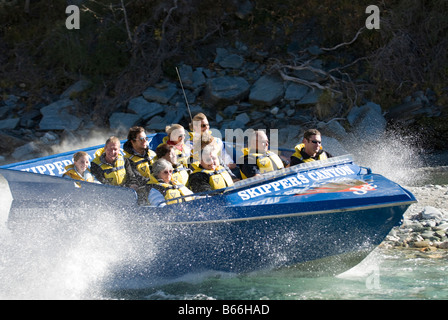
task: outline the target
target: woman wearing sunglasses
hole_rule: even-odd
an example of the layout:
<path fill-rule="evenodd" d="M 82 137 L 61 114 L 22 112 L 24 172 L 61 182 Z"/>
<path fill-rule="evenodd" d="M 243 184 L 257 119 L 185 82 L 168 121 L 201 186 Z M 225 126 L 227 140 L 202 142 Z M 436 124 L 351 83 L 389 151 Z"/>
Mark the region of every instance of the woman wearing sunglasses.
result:
<path fill-rule="evenodd" d="M 190 154 L 191 150 L 184 142 L 186 134 L 183 126 L 179 124 L 173 124 L 170 126 L 166 126 L 166 130 L 167 136 L 163 138 L 162 142 L 159 146 L 165 143 L 169 145 L 174 146 L 177 156 L 177 162 L 182 164 L 186 167 L 188 167 L 189 163 Z"/>
<path fill-rule="evenodd" d="M 148 190 L 148 201 L 151 206 L 164 206 L 167 204 L 181 203 L 182 202 L 193 200 L 193 197 L 185 197 L 193 194 L 192 191 L 181 184 L 177 184 L 172 181 L 173 167 L 171 163 L 163 158 L 155 161 L 152 167 L 152 174 L 155 179 L 150 180 L 146 186 Z"/>
<path fill-rule="evenodd" d="M 323 160 L 332 157 L 328 152 L 324 151 L 322 145 L 322 141 L 320 132 L 316 129 L 308 129 L 304 134 L 303 138 L 302 143 L 295 146 L 295 153 L 291 157 L 290 166 L 296 165 L 302 163 L 314 161 L 319 160 Z"/>

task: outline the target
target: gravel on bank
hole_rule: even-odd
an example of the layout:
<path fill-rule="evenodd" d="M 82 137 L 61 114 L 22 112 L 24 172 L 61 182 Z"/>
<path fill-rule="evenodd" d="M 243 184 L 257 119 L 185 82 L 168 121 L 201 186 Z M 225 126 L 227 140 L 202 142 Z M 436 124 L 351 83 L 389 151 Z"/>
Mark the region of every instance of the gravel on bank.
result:
<path fill-rule="evenodd" d="M 419 203 L 412 204 L 404 215 L 401 225 L 393 228 L 380 247 L 391 248 L 400 248 L 415 249 L 424 252 L 432 252 L 440 249 L 443 250 L 448 250 L 448 185 L 426 185 L 421 187 L 407 187 L 407 189 L 413 193 L 417 199 Z"/>

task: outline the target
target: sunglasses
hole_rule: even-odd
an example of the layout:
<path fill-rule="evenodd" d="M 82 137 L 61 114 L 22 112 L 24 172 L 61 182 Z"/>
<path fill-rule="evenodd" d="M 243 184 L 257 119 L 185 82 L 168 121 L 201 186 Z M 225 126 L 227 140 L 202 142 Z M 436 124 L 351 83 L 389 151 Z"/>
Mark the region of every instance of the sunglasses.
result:
<path fill-rule="evenodd" d="M 144 141 L 147 141 L 149 139 L 146 137 L 141 137 L 134 140 Z"/>
<path fill-rule="evenodd" d="M 317 140 L 308 140 L 314 144 L 322 144 L 322 142 Z"/>
<path fill-rule="evenodd" d="M 164 170 L 166 171 L 162 171 L 162 173 L 167 174 L 172 174 L 173 172 L 173 170 Z"/>
<path fill-rule="evenodd" d="M 209 127 L 209 124 L 201 124 L 201 128 L 204 128 Z"/>

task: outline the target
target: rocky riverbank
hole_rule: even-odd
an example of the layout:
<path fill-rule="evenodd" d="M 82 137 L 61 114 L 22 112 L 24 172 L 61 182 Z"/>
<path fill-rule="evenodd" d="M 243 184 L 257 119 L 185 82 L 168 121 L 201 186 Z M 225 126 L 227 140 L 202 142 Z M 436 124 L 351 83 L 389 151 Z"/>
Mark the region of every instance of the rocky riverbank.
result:
<path fill-rule="evenodd" d="M 233 48 L 217 48 L 208 68 L 181 64 L 179 70 L 192 115 L 201 111 L 208 115 L 211 126 L 224 137 L 225 129 L 278 129 L 278 146 L 291 148 L 300 140 L 303 131 L 312 126 L 321 130 L 327 150 L 334 155 L 347 153 L 346 145 L 355 141 L 372 144 L 383 136 L 391 123 L 401 123 L 404 127 L 412 125 L 417 117 L 436 118 L 444 116 L 444 108 L 438 105 L 435 93 L 430 90 L 416 91 L 414 95 L 405 97 L 402 104 L 385 111 L 378 102 L 364 100 L 357 105 L 350 105 L 333 92 L 329 84 L 330 78 L 323 51 L 314 46 L 303 51 L 296 61 L 301 61 L 301 68 L 272 68 L 272 61 L 266 53 L 249 48 L 242 43 L 237 43 Z M 92 121 L 93 115 L 83 103 L 83 96 L 88 95 L 92 82 L 87 79 L 80 80 L 57 95 L 43 92 L 42 101 L 31 106 L 27 102 L 28 94 L 26 86 L 19 86 L 13 90 L 1 90 L 3 99 L 0 103 L 0 163 L 14 162 L 52 154 L 55 146 L 67 141 L 78 145 L 87 137 L 98 136 L 99 132 L 119 135 L 125 137 L 128 128 L 134 125 L 144 126 L 150 132 L 164 131 L 166 125 L 178 123 L 188 127 L 190 117 L 179 81 L 165 77 L 163 81 L 144 90 L 141 94 L 126 101 L 109 111 L 108 121 L 100 127 Z"/>
<path fill-rule="evenodd" d="M 382 244 L 383 247 L 390 248 L 401 248 L 414 249 L 430 253 L 440 249 L 444 250 L 448 249 L 448 185 L 427 185 L 422 187 L 409 187 L 408 189 L 415 195 L 419 202 L 412 205 L 405 213 L 401 225 L 393 229 Z"/>

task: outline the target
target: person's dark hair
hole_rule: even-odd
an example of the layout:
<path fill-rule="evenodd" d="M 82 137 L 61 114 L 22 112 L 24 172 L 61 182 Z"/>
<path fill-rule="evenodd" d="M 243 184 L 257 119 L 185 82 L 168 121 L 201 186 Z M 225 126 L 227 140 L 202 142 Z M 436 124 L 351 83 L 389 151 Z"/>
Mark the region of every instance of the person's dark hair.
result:
<path fill-rule="evenodd" d="M 155 152 L 158 159 L 159 159 L 163 158 L 166 154 L 170 153 L 172 148 L 174 148 L 174 146 L 163 143 L 156 148 Z"/>
<path fill-rule="evenodd" d="M 309 129 L 304 133 L 303 138 L 309 140 L 310 137 L 314 135 L 321 135 L 321 133 L 316 129 Z"/>
<path fill-rule="evenodd" d="M 137 136 L 140 132 L 145 132 L 145 129 L 143 127 L 139 126 L 133 126 L 135 127 L 131 127 L 129 130 L 127 138 L 128 141 L 135 140 Z"/>

